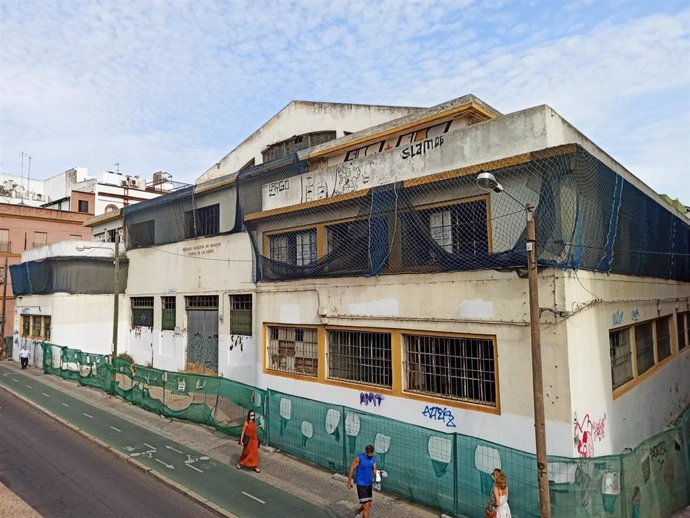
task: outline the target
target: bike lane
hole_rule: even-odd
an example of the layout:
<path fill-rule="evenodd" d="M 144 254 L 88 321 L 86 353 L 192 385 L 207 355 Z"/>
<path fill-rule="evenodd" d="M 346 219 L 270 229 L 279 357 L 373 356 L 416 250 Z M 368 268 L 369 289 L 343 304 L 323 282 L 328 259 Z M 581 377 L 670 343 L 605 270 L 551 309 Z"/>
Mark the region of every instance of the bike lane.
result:
<path fill-rule="evenodd" d="M 243 518 L 274 516 L 326 517 L 331 516 L 326 510 L 263 482 L 259 478 L 212 459 L 196 451 L 61 392 L 17 370 L 0 366 L 0 385 L 69 423 L 106 444 L 119 453 L 161 475 L 165 479 L 188 490 L 222 508 Z"/>

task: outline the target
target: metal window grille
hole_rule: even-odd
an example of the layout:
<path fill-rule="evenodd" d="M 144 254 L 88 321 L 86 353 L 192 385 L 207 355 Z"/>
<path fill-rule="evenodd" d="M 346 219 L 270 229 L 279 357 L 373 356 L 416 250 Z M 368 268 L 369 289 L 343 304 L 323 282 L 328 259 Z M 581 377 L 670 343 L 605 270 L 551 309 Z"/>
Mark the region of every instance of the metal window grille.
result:
<path fill-rule="evenodd" d="M 645 372 L 654 365 L 654 345 L 652 321 L 635 327 L 636 354 L 637 360 L 637 374 L 639 375 Z"/>
<path fill-rule="evenodd" d="M 688 326 L 690 323 L 690 312 L 684 313 L 677 313 L 677 325 L 678 347 L 679 351 L 687 346 L 689 337 L 687 336 L 688 332 Z"/>
<path fill-rule="evenodd" d="M 632 364 L 632 354 L 630 340 L 630 329 L 626 329 L 618 331 L 612 331 L 609 338 L 610 342 L 610 352 L 612 379 L 612 387 L 615 389 L 627 382 L 633 379 Z"/>
<path fill-rule="evenodd" d="M 252 323 L 252 295 L 230 295 L 230 333 L 236 335 L 241 335 L 250 336 L 253 334 Z"/>
<path fill-rule="evenodd" d="M 316 229 L 312 229 L 307 231 L 299 232 L 295 234 L 296 256 L 296 266 L 304 266 L 312 263 L 316 261 Z"/>
<path fill-rule="evenodd" d="M 185 212 L 187 223 L 187 237 L 197 237 L 215 235 L 219 234 L 219 204 L 199 208 L 193 211 Z"/>
<path fill-rule="evenodd" d="M 337 379 L 386 387 L 392 387 L 391 342 L 391 337 L 389 333 L 354 331 L 328 330 L 328 378 Z"/>
<path fill-rule="evenodd" d="M 309 230 L 269 236 L 269 256 L 272 260 L 286 263 L 292 265 L 305 266 L 316 261 L 316 229 L 309 229 Z"/>
<path fill-rule="evenodd" d="M 172 296 L 165 296 L 161 297 L 162 309 L 162 317 L 161 330 L 174 330 L 176 326 L 176 297 Z"/>
<path fill-rule="evenodd" d="M 202 296 L 189 296 L 185 297 L 186 305 L 186 309 L 218 309 L 218 295 L 204 295 Z"/>
<path fill-rule="evenodd" d="M 269 340 L 267 349 L 268 359 L 268 370 L 270 370 L 316 377 L 318 372 L 318 353 L 317 330 L 312 328 L 302 328 L 270 327 Z"/>
<path fill-rule="evenodd" d="M 496 377 L 493 339 L 485 339 L 415 335 L 405 335 L 405 375 L 408 391 L 494 406 L 496 405 Z"/>
<path fill-rule="evenodd" d="M 663 317 L 655 321 L 656 330 L 657 360 L 661 361 L 671 355 L 671 348 L 670 317 Z"/>
<path fill-rule="evenodd" d="M 81 240 L 82 236 L 79 234 L 70 234 L 70 240 Z"/>
<path fill-rule="evenodd" d="M 131 297 L 132 323 L 132 327 L 140 326 L 143 327 L 153 327 L 153 312 L 154 302 L 153 297 Z"/>
<path fill-rule="evenodd" d="M 31 315 L 31 336 L 36 337 L 42 337 L 42 317 L 39 315 Z"/>
<path fill-rule="evenodd" d="M 49 316 L 44 316 L 43 319 L 43 338 L 46 340 L 50 340 L 51 336 L 51 317 Z"/>
<path fill-rule="evenodd" d="M 7 252 L 7 253 L 11 252 L 11 244 L 9 238 L 9 229 L 0 229 L 0 252 Z"/>
<path fill-rule="evenodd" d="M 30 336 L 30 316 L 26 315 L 22 315 L 21 318 L 22 332 L 21 336 L 26 337 Z"/>

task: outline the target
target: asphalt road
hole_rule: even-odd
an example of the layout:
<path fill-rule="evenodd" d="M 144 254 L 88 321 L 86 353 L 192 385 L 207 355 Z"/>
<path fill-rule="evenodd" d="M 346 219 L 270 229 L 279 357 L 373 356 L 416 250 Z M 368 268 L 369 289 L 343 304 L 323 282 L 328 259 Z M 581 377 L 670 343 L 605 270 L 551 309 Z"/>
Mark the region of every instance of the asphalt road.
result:
<path fill-rule="evenodd" d="M 123 516 L 170 517 L 179 516 L 212 517 L 216 514 L 117 457 L 0 388 L 0 480 L 44 517 L 119 517 Z"/>
<path fill-rule="evenodd" d="M 209 458 L 196 451 L 72 397 L 14 369 L 0 366 L 0 393 L 6 387 L 107 444 L 115 449 L 219 506 L 243 518 L 262 518 L 272 516 L 310 518 L 321 518 L 332 516 L 324 509 L 263 482 L 260 478 Z M 5 430 L 4 409 L 0 412 L 0 479 L 33 506 L 30 491 L 20 487 L 16 489 L 2 479 L 5 456 L 4 450 L 9 448 L 6 438 L 11 437 L 13 442 L 22 440 L 22 431 L 30 429 L 33 438 L 46 443 L 39 456 L 55 468 L 54 473 L 66 478 L 76 477 L 81 467 L 65 461 L 81 456 L 79 452 L 86 446 L 95 447 L 87 440 L 70 431 L 77 439 L 74 450 L 58 462 L 53 459 L 62 448 L 61 443 L 52 437 L 45 426 L 16 425 L 12 432 Z M 103 484 L 91 485 L 92 493 L 103 493 L 108 495 L 100 500 L 101 506 L 89 509 L 89 515 L 102 514 L 99 508 L 116 499 L 105 492 L 122 477 L 110 475 L 103 479 Z M 153 514 L 139 513 L 133 508 L 134 516 L 197 516 L 180 512 Z M 76 485 L 73 498 L 80 498 L 84 486 Z M 27 479 L 36 474 L 33 469 L 23 471 Z M 132 493 L 124 491 L 121 495 L 126 501 Z M 110 516 L 122 516 L 129 513 L 119 512 Z M 112 459 L 114 463 L 125 464 L 120 460 Z M 56 421 L 48 419 L 54 429 Z M 65 499 L 55 502 L 59 506 Z M 106 454 L 103 448 L 95 448 Z M 13 464 L 21 470 L 21 465 Z"/>

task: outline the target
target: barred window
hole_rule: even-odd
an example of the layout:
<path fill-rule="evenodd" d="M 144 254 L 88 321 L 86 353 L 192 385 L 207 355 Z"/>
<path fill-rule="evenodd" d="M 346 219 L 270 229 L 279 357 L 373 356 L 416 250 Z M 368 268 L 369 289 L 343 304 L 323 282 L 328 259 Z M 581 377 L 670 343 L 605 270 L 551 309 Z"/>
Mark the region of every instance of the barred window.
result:
<path fill-rule="evenodd" d="M 132 327 L 140 326 L 143 327 L 153 327 L 153 321 L 154 297 L 131 297 L 132 324 L 131 322 Z"/>
<path fill-rule="evenodd" d="M 312 328 L 271 327 L 269 329 L 269 340 L 267 349 L 268 359 L 266 369 L 270 370 L 316 377 L 318 372 L 318 353 L 317 330 Z"/>
<path fill-rule="evenodd" d="M 486 339 L 413 335 L 404 335 L 405 352 L 404 357 L 405 365 L 406 391 L 414 392 L 494 406 L 496 405 L 496 383 L 494 349 L 493 339 Z"/>
<path fill-rule="evenodd" d="M 199 208 L 193 211 L 189 211 L 185 213 L 187 225 L 187 237 L 197 237 L 215 235 L 219 234 L 219 204 Z"/>
<path fill-rule="evenodd" d="M 202 296 L 189 296 L 185 297 L 186 309 L 218 309 L 218 295 L 204 295 Z"/>
<path fill-rule="evenodd" d="M 690 325 L 690 312 L 686 312 L 684 313 L 678 313 L 676 317 L 677 319 L 677 326 L 678 348 L 680 350 L 686 347 L 690 338 L 688 335 L 688 328 Z"/>
<path fill-rule="evenodd" d="M 42 317 L 39 315 L 31 315 L 31 336 L 36 337 L 42 337 Z"/>
<path fill-rule="evenodd" d="M 51 336 L 51 316 L 44 316 L 43 319 L 43 336 L 44 340 L 50 340 Z"/>
<path fill-rule="evenodd" d="M 249 336 L 253 335 L 252 320 L 252 295 L 230 295 L 230 334 Z"/>
<path fill-rule="evenodd" d="M 308 229 L 308 230 L 275 235 L 269 236 L 269 257 L 273 260 L 297 266 L 306 266 L 316 261 L 316 229 Z"/>
<path fill-rule="evenodd" d="M 42 246 L 47 244 L 47 232 L 40 232 L 36 231 L 35 233 L 34 231 L 34 240 L 33 247 L 37 247 Z"/>
<path fill-rule="evenodd" d="M 161 297 L 162 309 L 162 315 L 161 330 L 174 330 L 176 326 L 176 297 L 172 296 L 165 296 Z"/>
<path fill-rule="evenodd" d="M 29 315 L 22 315 L 21 318 L 21 323 L 22 329 L 21 336 L 24 337 L 29 337 L 30 335 L 30 326 L 31 320 Z"/>
<path fill-rule="evenodd" d="M 637 371 L 638 375 L 645 372 L 654 365 L 654 346 L 652 322 L 638 325 L 635 328 L 636 351 L 637 363 Z"/>
<path fill-rule="evenodd" d="M 655 321 L 656 329 L 657 359 L 660 362 L 671 355 L 671 335 L 670 331 L 671 327 L 670 317 L 663 317 Z"/>
<path fill-rule="evenodd" d="M 402 216 L 403 266 L 421 266 L 437 262 L 444 251 L 450 254 L 475 255 L 488 255 L 488 233 L 486 200 L 482 199 L 460 203 L 450 206 L 432 208 L 408 212 Z"/>
<path fill-rule="evenodd" d="M 386 387 L 392 387 L 391 342 L 391 337 L 389 333 L 356 331 L 328 330 L 328 378 L 337 379 Z"/>
<path fill-rule="evenodd" d="M 630 339 L 630 329 L 626 329 L 618 331 L 612 331 L 609 336 L 610 344 L 610 351 L 612 378 L 612 385 L 614 389 L 633 379 L 632 358 Z"/>

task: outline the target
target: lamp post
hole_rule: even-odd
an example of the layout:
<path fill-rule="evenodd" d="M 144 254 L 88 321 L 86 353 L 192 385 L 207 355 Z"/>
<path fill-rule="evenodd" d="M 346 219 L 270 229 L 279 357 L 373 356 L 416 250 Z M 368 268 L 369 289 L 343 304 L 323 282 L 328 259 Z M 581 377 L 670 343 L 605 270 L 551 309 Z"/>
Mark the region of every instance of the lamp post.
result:
<path fill-rule="evenodd" d="M 119 231 L 115 231 L 114 255 L 113 260 L 114 264 L 113 287 L 113 317 L 112 340 L 111 346 L 112 360 L 114 360 L 118 353 L 118 334 L 119 312 L 119 268 L 120 264 L 119 251 L 120 235 Z M 110 248 L 106 247 L 80 244 L 76 247 L 79 252 L 87 249 L 102 248 Z"/>
<path fill-rule="evenodd" d="M 532 371 L 533 387 L 534 419 L 540 514 L 541 518 L 551 518 L 551 513 L 546 442 L 542 365 L 540 331 L 540 313 L 538 297 L 536 235 L 536 223 L 534 213 L 534 206 L 529 203 L 523 204 L 503 188 L 491 173 L 481 171 L 476 178 L 477 183 L 481 188 L 499 193 L 503 192 L 525 208 L 526 214 L 526 247 L 528 254 L 528 283 L 530 318 Z"/>

